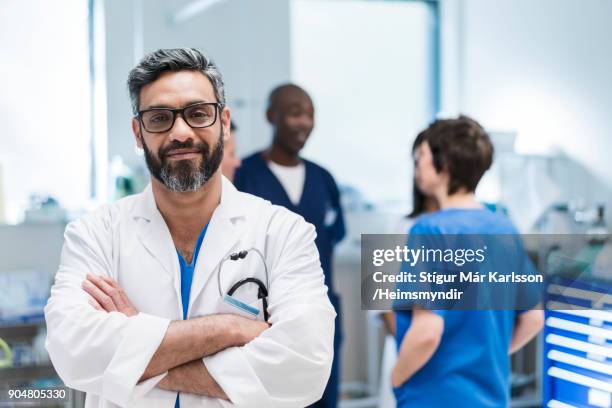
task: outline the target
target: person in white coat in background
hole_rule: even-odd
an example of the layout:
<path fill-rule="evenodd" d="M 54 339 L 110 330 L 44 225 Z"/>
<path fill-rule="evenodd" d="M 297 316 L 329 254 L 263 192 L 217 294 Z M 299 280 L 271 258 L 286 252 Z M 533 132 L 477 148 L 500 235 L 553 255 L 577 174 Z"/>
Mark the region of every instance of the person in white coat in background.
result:
<path fill-rule="evenodd" d="M 117 201 L 67 225 L 60 264 L 45 312 L 48 333 L 46 345 L 56 371 L 67 386 L 87 393 L 86 407 L 303 407 L 321 398 L 332 365 L 335 312 L 329 301 L 316 246 L 314 227 L 292 212 L 235 189 L 219 170 L 223 149 L 223 135 L 230 130 L 230 112 L 226 106 L 221 75 L 211 60 L 193 48 L 158 50 L 147 55 L 129 74 L 128 83 L 134 114 L 132 125 L 137 145 L 143 149 L 151 175 L 151 184 L 140 194 Z"/>

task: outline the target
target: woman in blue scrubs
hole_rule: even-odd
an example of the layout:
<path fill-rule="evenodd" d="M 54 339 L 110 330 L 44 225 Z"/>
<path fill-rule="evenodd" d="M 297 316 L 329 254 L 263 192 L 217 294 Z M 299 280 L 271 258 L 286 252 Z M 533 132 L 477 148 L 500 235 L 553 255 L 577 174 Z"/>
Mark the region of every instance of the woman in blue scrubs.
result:
<path fill-rule="evenodd" d="M 514 310 L 485 310 L 471 311 L 449 310 L 426 310 L 415 307 L 411 310 L 397 310 L 396 337 L 398 345 L 398 361 L 393 370 L 391 380 L 399 407 L 508 407 L 510 370 L 509 354 L 519 349 L 538 333 L 543 324 L 543 312 L 534 308 L 521 313 Z M 415 178 L 418 187 L 424 194 L 434 196 L 440 207 L 439 211 L 419 217 L 410 231 L 410 236 L 456 234 L 519 234 L 508 219 L 486 209 L 476 201 L 474 192 L 482 176 L 492 163 L 493 147 L 486 132 L 477 122 L 463 116 L 456 119 L 438 120 L 418 136 L 423 142 L 415 149 Z"/>

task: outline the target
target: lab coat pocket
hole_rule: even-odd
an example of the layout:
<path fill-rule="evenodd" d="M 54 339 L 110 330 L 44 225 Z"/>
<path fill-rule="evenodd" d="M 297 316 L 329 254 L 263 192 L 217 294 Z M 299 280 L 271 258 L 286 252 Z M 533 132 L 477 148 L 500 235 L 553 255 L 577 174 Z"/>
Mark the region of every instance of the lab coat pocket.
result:
<path fill-rule="evenodd" d="M 249 306 L 258 309 L 259 313 L 256 320 L 265 321 L 265 315 L 264 311 L 265 309 L 263 305 L 263 299 L 257 299 L 249 303 Z M 267 303 L 267 298 L 266 301 Z"/>
<path fill-rule="evenodd" d="M 217 312 L 223 314 L 232 314 L 237 315 L 251 319 L 257 319 L 261 312 L 257 307 L 252 306 L 245 302 L 233 296 L 226 294 L 218 299 Z"/>

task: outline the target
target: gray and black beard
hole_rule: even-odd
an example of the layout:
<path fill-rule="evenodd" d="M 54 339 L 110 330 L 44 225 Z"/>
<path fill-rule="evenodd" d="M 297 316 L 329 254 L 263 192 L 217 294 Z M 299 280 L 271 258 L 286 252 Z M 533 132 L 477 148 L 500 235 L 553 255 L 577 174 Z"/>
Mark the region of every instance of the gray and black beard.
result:
<path fill-rule="evenodd" d="M 196 191 L 202 187 L 213 175 L 219 167 L 223 157 L 223 129 L 221 129 L 221 134 L 211 154 L 209 144 L 205 143 L 194 144 L 192 139 L 182 142 L 174 140 L 168 146 L 163 146 L 159 149 L 157 157 L 154 156 L 146 145 L 143 138 L 143 148 L 148 169 L 153 177 L 154 177 L 169 189 L 176 192 L 191 192 Z M 195 148 L 203 155 L 199 166 L 195 164 L 195 160 L 181 160 L 174 162 L 166 160 L 168 152 L 180 148 L 187 148 L 191 149 Z"/>

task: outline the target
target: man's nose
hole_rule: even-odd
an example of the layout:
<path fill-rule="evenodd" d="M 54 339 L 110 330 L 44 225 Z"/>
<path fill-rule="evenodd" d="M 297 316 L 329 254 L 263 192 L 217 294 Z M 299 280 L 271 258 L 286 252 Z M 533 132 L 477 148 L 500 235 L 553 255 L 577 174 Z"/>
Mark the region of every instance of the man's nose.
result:
<path fill-rule="evenodd" d="M 182 142 L 186 140 L 194 137 L 194 133 L 192 128 L 188 125 L 181 115 L 177 115 L 173 126 L 170 131 L 169 136 L 169 140 L 176 140 Z"/>

